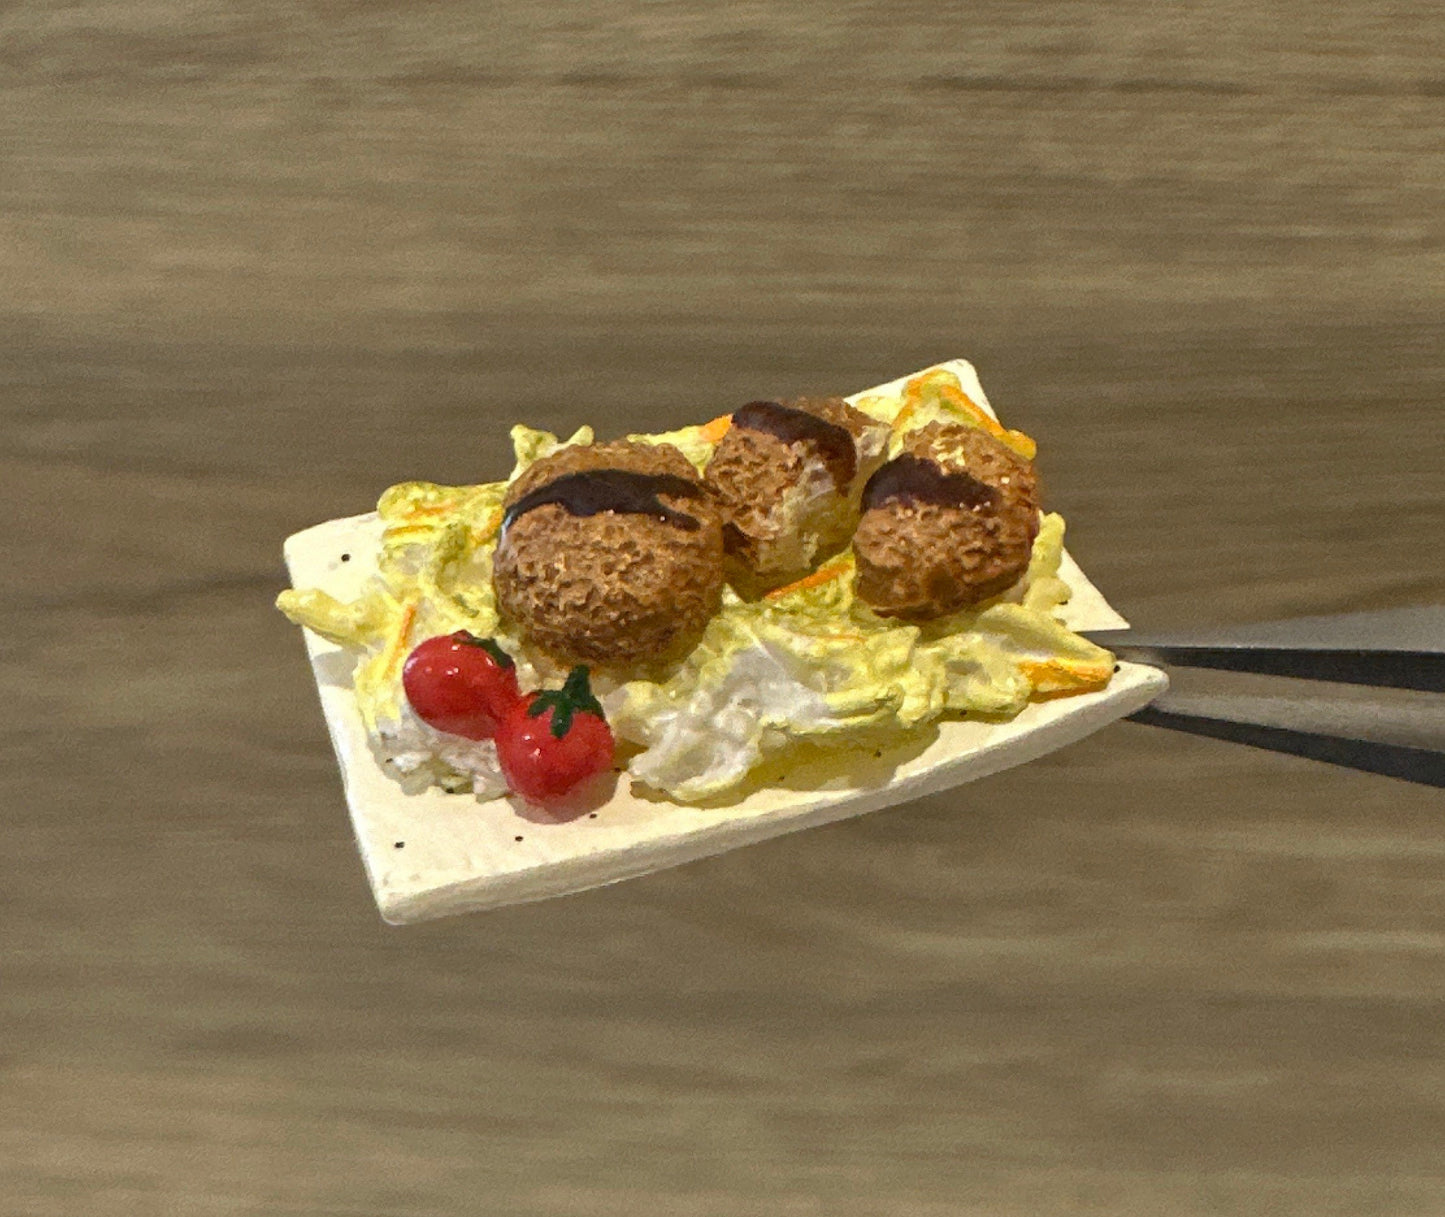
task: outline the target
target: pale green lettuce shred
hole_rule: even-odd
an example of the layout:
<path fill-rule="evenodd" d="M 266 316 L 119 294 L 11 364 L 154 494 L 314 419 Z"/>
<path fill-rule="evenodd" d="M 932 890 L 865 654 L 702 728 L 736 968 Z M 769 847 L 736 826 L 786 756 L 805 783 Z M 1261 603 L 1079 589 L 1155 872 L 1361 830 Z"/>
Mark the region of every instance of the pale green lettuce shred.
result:
<path fill-rule="evenodd" d="M 730 596 L 688 659 L 664 682 L 635 681 L 625 685 L 608 709 L 619 735 L 647 748 L 629 766 L 634 776 L 686 802 L 716 798 L 744 782 L 761 761 L 793 739 L 842 742 L 872 730 L 907 731 L 951 713 L 1008 718 L 1025 708 L 1034 686 L 1019 664 L 1065 657 L 1097 662 L 1108 654 L 1069 631 L 1051 613 L 1069 594 L 1057 577 L 1063 538 L 1063 520 L 1051 515 L 1043 520 L 1019 603 L 997 602 L 922 628 L 877 616 L 854 599 L 850 562 L 843 558 L 843 575 L 771 601 L 750 603 Z"/>
<path fill-rule="evenodd" d="M 369 731 L 401 715 L 403 694 L 396 655 L 420 639 L 465 629 L 481 636 L 497 634 L 498 618 L 491 578 L 492 543 L 473 545 L 472 530 L 494 525 L 506 488 L 506 482 L 454 488 L 420 481 L 389 487 L 378 503 L 378 513 L 386 525 L 376 570 L 356 600 L 345 604 L 318 590 L 286 590 L 276 602 L 289 619 L 337 644 L 360 652 L 353 679 L 360 713 Z M 402 532 L 416 519 L 435 519 L 434 525 Z M 446 508 L 442 515 L 412 515 L 419 509 Z M 406 639 L 398 637 L 411 609 Z"/>
<path fill-rule="evenodd" d="M 900 389 L 889 393 L 880 393 L 866 394 L 852 400 L 853 407 L 876 421 L 893 424 L 905 404 L 903 393 Z"/>
<path fill-rule="evenodd" d="M 700 473 L 704 471 L 716 448 L 716 444 L 705 437 L 702 425 L 692 425 L 669 432 L 649 434 L 632 434 L 625 437 L 629 441 L 654 445 L 669 444 L 679 449 Z"/>
<path fill-rule="evenodd" d="M 1099 664 L 1110 661 L 1111 653 L 1086 639 L 1074 633 L 1052 616 L 1040 613 L 1021 604 L 997 603 L 978 615 L 977 621 L 980 628 L 999 639 L 1018 658 L 1042 661 L 1052 659 L 1077 661 L 1088 664 Z"/>
<path fill-rule="evenodd" d="M 472 547 L 467 523 L 459 523 L 443 529 L 423 556 L 415 578 L 415 587 L 420 597 L 417 622 L 412 634 L 419 638 L 466 629 L 483 637 L 496 629 L 498 618 L 491 578 L 491 545 Z"/>
<path fill-rule="evenodd" d="M 354 688 L 362 721 L 369 733 L 376 736 L 382 723 L 398 719 L 401 715 L 404 693 L 400 686 L 399 675 L 387 661 L 385 646 L 376 646 L 368 649 L 358 662 L 353 675 Z"/>
<path fill-rule="evenodd" d="M 1040 530 L 1033 547 L 1022 603 L 1026 608 L 1043 613 L 1051 613 L 1069 600 L 1071 593 L 1067 583 L 1058 576 L 1062 559 L 1065 522 L 1058 513 L 1047 513 L 1041 516 Z"/>
<path fill-rule="evenodd" d="M 594 441 L 594 430 L 589 426 L 581 426 L 566 441 L 561 440 L 553 433 L 517 424 L 510 431 L 516 462 L 511 475 L 513 480 L 535 461 L 552 454 L 561 448 L 576 445 L 591 445 Z"/>
<path fill-rule="evenodd" d="M 363 647 L 384 628 L 384 607 L 377 597 L 364 596 L 356 601 L 345 603 L 318 589 L 286 589 L 277 596 L 277 606 L 292 623 L 305 627 L 329 641 L 341 646 L 355 648 Z"/>

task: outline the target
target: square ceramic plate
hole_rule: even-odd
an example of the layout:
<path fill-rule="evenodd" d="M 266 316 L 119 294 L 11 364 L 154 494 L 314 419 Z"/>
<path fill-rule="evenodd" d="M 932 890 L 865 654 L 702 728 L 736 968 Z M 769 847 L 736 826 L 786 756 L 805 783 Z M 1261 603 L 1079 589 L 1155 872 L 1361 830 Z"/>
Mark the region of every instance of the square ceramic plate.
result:
<path fill-rule="evenodd" d="M 539 823 L 508 797 L 485 801 L 435 790 L 406 793 L 383 768 L 368 743 L 351 687 L 352 655 L 307 630 L 306 642 L 362 857 L 381 915 L 394 925 L 551 897 L 623 880 L 793 831 L 912 800 L 1036 759 L 1143 707 L 1166 688 L 1166 676 L 1152 668 L 1124 662 L 1104 691 L 1033 703 L 1010 723 L 950 722 L 896 754 L 859 753 L 845 768 L 800 767 L 727 808 L 697 808 L 635 796 L 624 775 L 611 797 L 591 814 L 563 823 Z M 319 588 L 342 600 L 354 599 L 375 567 L 381 528 L 373 513 L 318 525 L 288 538 L 284 553 L 294 586 Z M 1066 554 L 1061 574 L 1074 591 L 1063 618 L 1076 631 L 1127 626 Z M 975 402 L 988 406 L 971 364 L 958 360 L 947 364 Z M 905 377 L 870 393 L 901 389 Z"/>

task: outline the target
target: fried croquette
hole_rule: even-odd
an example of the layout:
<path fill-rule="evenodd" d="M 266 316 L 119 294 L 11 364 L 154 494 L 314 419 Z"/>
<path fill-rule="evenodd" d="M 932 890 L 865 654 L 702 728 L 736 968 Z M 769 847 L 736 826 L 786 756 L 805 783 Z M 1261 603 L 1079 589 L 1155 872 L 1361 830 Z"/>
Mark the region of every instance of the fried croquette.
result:
<path fill-rule="evenodd" d="M 695 642 L 719 606 L 723 575 L 723 518 L 712 494 L 683 453 L 670 445 L 620 442 L 569 446 L 534 463 L 517 478 L 504 497 L 504 521 L 493 563 L 493 584 L 499 607 L 536 646 L 561 661 L 616 665 L 658 659 Z"/>
<path fill-rule="evenodd" d="M 933 422 L 906 437 L 902 451 L 872 476 L 863 492 L 861 517 L 852 542 L 857 564 L 856 590 L 859 597 L 881 615 L 917 621 L 934 619 L 1001 594 L 1026 572 L 1039 525 L 1038 481 L 1032 463 L 976 427 Z"/>
<path fill-rule="evenodd" d="M 706 470 L 706 482 L 716 490 L 725 518 L 725 542 L 730 558 L 748 575 L 766 584 L 784 581 L 810 569 L 818 559 L 845 545 L 857 521 L 859 493 L 869 474 L 876 468 L 886 449 L 889 428 L 848 405 L 841 397 L 752 402 L 736 411 Z"/>

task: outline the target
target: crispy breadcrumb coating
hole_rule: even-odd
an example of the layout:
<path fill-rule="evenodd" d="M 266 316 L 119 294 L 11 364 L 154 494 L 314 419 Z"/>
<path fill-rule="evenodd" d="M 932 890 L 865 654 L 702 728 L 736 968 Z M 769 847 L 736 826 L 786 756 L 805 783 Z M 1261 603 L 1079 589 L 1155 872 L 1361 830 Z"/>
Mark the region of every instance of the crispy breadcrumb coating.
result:
<path fill-rule="evenodd" d="M 816 561 L 846 544 L 858 519 L 858 497 L 864 481 L 880 461 L 886 447 L 887 428 L 836 397 L 752 403 L 738 411 L 706 469 L 706 480 L 717 492 L 726 519 L 725 539 L 730 556 L 743 572 L 765 584 L 783 582 L 810 569 Z"/>
<path fill-rule="evenodd" d="M 532 464 L 510 487 L 503 504 L 508 514 L 493 561 L 493 582 L 499 608 L 537 646 L 560 661 L 616 665 L 662 658 L 694 643 L 719 606 L 723 575 L 722 517 L 713 496 L 684 455 L 672 445 L 619 442 L 569 446 Z"/>
<path fill-rule="evenodd" d="M 901 453 L 873 476 L 863 494 L 863 512 L 852 542 L 857 564 L 856 590 L 859 597 L 880 614 L 919 622 L 939 617 L 1002 594 L 1026 572 L 1039 524 L 1038 482 L 1033 464 L 978 428 L 934 422 L 907 436 Z"/>

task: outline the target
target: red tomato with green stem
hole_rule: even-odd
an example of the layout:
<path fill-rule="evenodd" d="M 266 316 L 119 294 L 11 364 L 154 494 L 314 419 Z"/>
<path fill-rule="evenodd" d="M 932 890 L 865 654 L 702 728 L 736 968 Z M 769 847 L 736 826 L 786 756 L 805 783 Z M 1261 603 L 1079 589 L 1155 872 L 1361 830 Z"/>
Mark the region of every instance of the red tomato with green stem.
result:
<path fill-rule="evenodd" d="M 590 688 L 587 666 L 575 666 L 561 689 L 529 693 L 512 709 L 497 731 L 496 741 L 501 769 L 513 792 L 534 803 L 542 804 L 562 798 L 585 780 L 611 769 L 616 745 L 600 704 Z"/>
<path fill-rule="evenodd" d="M 491 638 L 479 638 L 462 629 L 450 635 L 431 637 L 414 648 L 403 665 L 402 681 L 407 698 L 419 718 L 438 730 L 476 740 L 492 739 L 503 719 L 521 699 L 513 659 Z"/>

